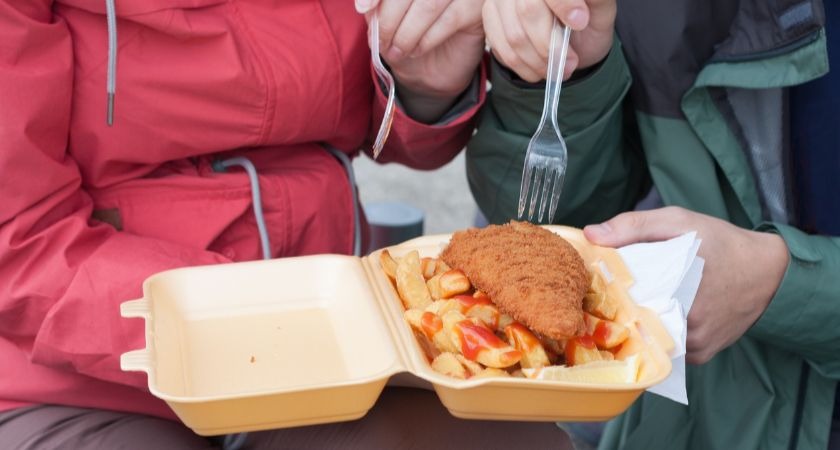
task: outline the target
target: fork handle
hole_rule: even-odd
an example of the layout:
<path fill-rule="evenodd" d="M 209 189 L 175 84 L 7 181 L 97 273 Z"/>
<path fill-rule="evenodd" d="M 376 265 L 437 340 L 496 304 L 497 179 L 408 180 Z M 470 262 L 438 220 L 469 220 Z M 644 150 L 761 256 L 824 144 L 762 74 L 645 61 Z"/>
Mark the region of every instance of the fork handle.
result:
<path fill-rule="evenodd" d="M 544 102 L 544 108 L 542 114 L 541 122 L 544 122 L 549 115 L 553 126 L 558 129 L 557 113 L 561 88 L 567 55 L 571 29 L 567 26 L 562 26 L 562 30 L 558 19 L 554 16 L 551 36 Z M 562 32 L 562 43 L 558 42 L 561 38 L 561 30 Z"/>

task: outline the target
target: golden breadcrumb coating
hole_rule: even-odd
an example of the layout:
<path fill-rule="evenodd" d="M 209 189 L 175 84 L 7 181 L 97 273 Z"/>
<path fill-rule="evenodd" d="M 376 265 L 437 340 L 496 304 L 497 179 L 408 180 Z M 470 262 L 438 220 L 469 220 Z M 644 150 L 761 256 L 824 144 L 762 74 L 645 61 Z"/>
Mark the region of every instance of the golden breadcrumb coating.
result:
<path fill-rule="evenodd" d="M 585 330 L 582 303 L 590 283 L 589 275 L 582 259 L 574 247 L 561 237 L 545 229 L 529 223 L 512 221 L 504 225 L 491 225 L 482 229 L 472 229 L 456 232 L 439 257 L 450 266 L 463 270 L 476 288 L 487 293 L 499 309 L 536 332 L 555 339 L 565 339 L 583 334 Z"/>

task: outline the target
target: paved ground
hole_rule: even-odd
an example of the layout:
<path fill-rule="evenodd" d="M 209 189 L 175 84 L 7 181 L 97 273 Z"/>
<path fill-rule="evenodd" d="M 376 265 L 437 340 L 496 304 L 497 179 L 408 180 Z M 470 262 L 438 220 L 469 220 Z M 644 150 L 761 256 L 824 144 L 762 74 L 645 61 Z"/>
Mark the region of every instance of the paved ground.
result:
<path fill-rule="evenodd" d="M 419 171 L 395 164 L 377 164 L 366 156 L 361 156 L 353 160 L 362 203 L 380 201 L 398 201 L 407 203 L 423 210 L 425 214 L 424 226 L 424 234 L 447 233 L 473 225 L 477 208 L 473 200 L 467 184 L 464 166 L 464 157 L 462 152 L 457 158 L 442 168 L 432 171 Z"/>

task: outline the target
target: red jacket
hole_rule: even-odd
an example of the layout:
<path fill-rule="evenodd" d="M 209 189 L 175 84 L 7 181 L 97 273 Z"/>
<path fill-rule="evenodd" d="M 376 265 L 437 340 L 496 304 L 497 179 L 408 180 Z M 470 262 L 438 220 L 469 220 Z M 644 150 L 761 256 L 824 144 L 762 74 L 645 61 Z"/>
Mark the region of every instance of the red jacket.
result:
<path fill-rule="evenodd" d="M 383 113 L 383 95 L 373 87 L 364 19 L 354 12 L 352 0 L 116 0 L 118 43 L 117 90 L 114 126 L 105 125 L 107 34 L 104 0 L 0 0 L 0 410 L 33 403 L 76 405 L 174 417 L 169 409 L 146 391 L 146 375 L 120 371 L 119 354 L 144 346 L 142 321 L 121 319 L 118 304 L 141 295 L 141 282 L 152 273 L 176 267 L 256 259 L 261 255 L 248 178 L 243 171 L 213 172 L 210 162 L 219 157 L 245 155 L 253 161 L 260 176 L 265 216 L 275 256 L 351 252 L 353 228 L 350 186 L 340 164 L 317 143 L 325 142 L 352 154 L 362 147 Z M 431 169 L 451 159 L 465 145 L 476 108 L 439 128 L 416 123 L 399 111 L 381 159 Z"/>

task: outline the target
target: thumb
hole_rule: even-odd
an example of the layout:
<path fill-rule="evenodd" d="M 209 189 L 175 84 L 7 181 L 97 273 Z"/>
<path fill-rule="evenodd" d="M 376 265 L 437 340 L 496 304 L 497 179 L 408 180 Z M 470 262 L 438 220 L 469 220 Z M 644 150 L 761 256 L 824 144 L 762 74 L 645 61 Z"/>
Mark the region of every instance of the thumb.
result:
<path fill-rule="evenodd" d="M 688 230 L 690 212 L 681 208 L 673 207 L 668 207 L 649 211 L 629 212 L 620 214 L 604 223 L 586 226 L 583 231 L 586 238 L 594 244 L 609 247 L 619 247 L 635 243 L 665 240 L 681 235 Z"/>
<path fill-rule="evenodd" d="M 378 6 L 379 0 L 355 0 L 355 8 L 357 12 L 361 14 L 365 14 L 374 9 Z"/>
<path fill-rule="evenodd" d="M 546 3 L 552 11 L 556 17 L 562 21 L 564 25 L 568 25 L 571 29 L 579 31 L 588 25 L 590 18 L 590 10 L 585 0 L 547 0 Z"/>

